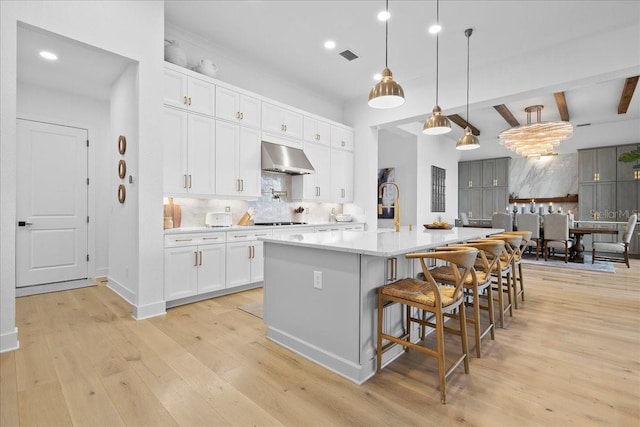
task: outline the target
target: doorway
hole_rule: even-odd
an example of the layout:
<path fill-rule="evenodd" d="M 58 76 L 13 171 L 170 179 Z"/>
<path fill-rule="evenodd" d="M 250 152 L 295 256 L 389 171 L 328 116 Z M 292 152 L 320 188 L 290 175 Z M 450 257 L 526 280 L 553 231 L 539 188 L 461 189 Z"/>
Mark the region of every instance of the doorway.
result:
<path fill-rule="evenodd" d="M 55 124 L 17 119 L 17 165 L 16 169 L 17 187 L 16 204 L 17 216 L 16 247 L 16 284 L 18 288 L 88 278 L 88 250 L 88 130 Z"/>

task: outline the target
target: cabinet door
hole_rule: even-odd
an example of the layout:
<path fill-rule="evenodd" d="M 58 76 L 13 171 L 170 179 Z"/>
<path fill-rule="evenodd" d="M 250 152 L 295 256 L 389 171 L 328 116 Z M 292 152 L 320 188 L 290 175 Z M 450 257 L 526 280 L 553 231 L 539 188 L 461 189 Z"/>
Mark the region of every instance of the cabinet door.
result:
<path fill-rule="evenodd" d="M 199 294 L 219 290 L 225 288 L 226 254 L 226 246 L 223 244 L 217 244 L 215 245 L 204 245 L 198 246 L 200 257 L 198 271 L 197 290 Z"/>
<path fill-rule="evenodd" d="M 584 220 L 593 220 L 596 209 L 596 183 L 583 183 L 579 185 L 579 219 Z"/>
<path fill-rule="evenodd" d="M 178 194 L 187 194 L 187 181 L 188 153 L 187 149 L 188 141 L 188 127 L 187 112 L 166 107 L 164 109 L 163 132 L 163 189 L 165 193 Z"/>
<path fill-rule="evenodd" d="M 265 102 L 262 102 L 262 130 L 279 134 L 283 134 L 284 132 L 283 112 L 281 108 Z"/>
<path fill-rule="evenodd" d="M 597 149 L 590 149 L 588 150 L 582 150 L 578 151 L 579 157 L 579 182 L 583 183 L 588 182 L 595 182 L 595 175 L 597 171 Z"/>
<path fill-rule="evenodd" d="M 628 218 L 634 213 L 640 212 L 640 181 L 621 181 L 617 183 L 617 210 L 618 214 L 617 221 L 628 221 Z M 637 224 L 629 246 L 629 253 L 634 254 L 638 254 L 640 250 L 639 244 L 640 242 L 639 229 Z M 621 233 L 617 238 L 621 239 L 622 235 Z M 621 231 L 624 228 L 619 226 Z"/>
<path fill-rule="evenodd" d="M 616 221 L 617 214 L 616 203 L 616 182 L 598 182 L 596 186 L 596 207 L 600 214 L 600 221 Z"/>
<path fill-rule="evenodd" d="M 495 178 L 495 174 L 496 162 L 494 158 L 489 160 L 484 160 L 482 163 L 482 187 L 491 187 L 496 185 Z"/>
<path fill-rule="evenodd" d="M 482 187 L 482 161 L 474 161 L 469 163 L 469 175 L 470 187 Z"/>
<path fill-rule="evenodd" d="M 216 121 L 216 167 L 215 172 L 216 194 L 234 196 L 238 195 L 240 188 L 240 177 L 238 171 L 239 145 L 240 133 L 240 126 L 230 123 L 220 121 Z"/>
<path fill-rule="evenodd" d="M 187 109 L 187 76 L 172 70 L 165 69 L 164 74 L 164 104 L 184 109 Z"/>
<path fill-rule="evenodd" d="M 617 147 L 597 148 L 597 164 L 598 180 L 599 182 L 608 181 L 615 181 L 617 173 Z"/>
<path fill-rule="evenodd" d="M 482 218 L 492 218 L 493 213 L 496 212 L 494 208 L 493 202 L 494 196 L 494 188 L 488 187 L 482 189 L 482 202 L 483 200 L 482 208 Z"/>
<path fill-rule="evenodd" d="M 325 201 L 329 200 L 330 194 L 330 148 L 319 145 L 308 145 L 304 151 L 315 170 L 315 174 L 306 175 L 302 176 L 303 184 L 303 199 L 317 201 Z"/>
<path fill-rule="evenodd" d="M 226 246 L 226 288 L 231 288 L 251 283 L 251 265 L 250 250 L 251 242 L 247 241 L 243 241 L 239 242 L 228 242 Z"/>
<path fill-rule="evenodd" d="M 206 81 L 191 77 L 188 78 L 188 96 L 189 98 L 188 107 L 190 111 L 207 115 L 213 117 L 215 109 L 215 85 Z"/>
<path fill-rule="evenodd" d="M 482 188 L 469 188 L 469 196 L 468 200 L 469 206 L 468 218 L 480 218 L 482 213 Z"/>
<path fill-rule="evenodd" d="M 330 176 L 331 182 L 331 192 L 330 201 L 340 203 L 353 202 L 353 153 L 345 151 L 331 149 L 331 172 Z"/>
<path fill-rule="evenodd" d="M 469 186 L 469 162 L 459 162 L 458 165 L 458 188 L 468 188 Z M 463 212 L 465 211 L 460 210 Z"/>
<path fill-rule="evenodd" d="M 304 117 L 304 140 L 312 143 L 316 143 L 324 145 L 329 145 L 331 142 L 331 126 L 329 123 L 319 120 L 305 116 Z"/>
<path fill-rule="evenodd" d="M 216 105 L 215 109 L 216 117 L 227 120 L 234 121 L 239 121 L 240 117 L 240 104 L 239 100 L 240 96 L 238 92 L 224 87 L 216 86 L 216 96 L 215 101 Z"/>
<path fill-rule="evenodd" d="M 353 130 L 332 125 L 331 128 L 331 145 L 335 148 L 344 149 L 349 151 L 353 151 L 354 147 L 354 139 Z"/>
<path fill-rule="evenodd" d="M 501 158 L 499 159 L 495 159 L 495 164 L 494 177 L 497 186 L 502 187 L 508 187 L 509 183 L 510 165 L 510 158 Z"/>
<path fill-rule="evenodd" d="M 198 267 L 197 246 L 184 247 L 166 248 L 164 256 L 164 296 L 165 300 L 173 300 L 190 296 L 197 294 L 197 271 Z"/>
<path fill-rule="evenodd" d="M 301 114 L 288 110 L 283 110 L 283 122 L 285 126 L 285 136 L 296 139 L 303 139 L 303 117 Z"/>
<path fill-rule="evenodd" d="M 194 114 L 189 114 L 188 119 L 189 126 L 188 127 L 189 139 L 188 148 L 188 185 L 190 193 L 213 195 L 215 191 L 215 119 Z"/>
<path fill-rule="evenodd" d="M 491 202 L 492 200 L 492 209 L 491 213 L 505 212 L 505 211 L 508 206 L 508 187 L 502 186 L 498 186 L 493 188 L 493 192 Z"/>
<path fill-rule="evenodd" d="M 262 241 L 251 241 L 252 249 L 252 254 L 253 256 L 251 260 L 251 283 L 259 282 L 264 280 L 264 245 Z"/>
<path fill-rule="evenodd" d="M 261 105 L 260 100 L 246 95 L 240 94 L 240 114 L 241 112 L 240 120 L 242 125 L 257 128 L 259 128 L 261 124 Z"/>
<path fill-rule="evenodd" d="M 258 129 L 240 127 L 238 170 L 238 175 L 241 181 L 240 190 L 240 195 L 248 197 L 260 197 L 261 193 L 261 147 L 260 134 Z"/>
<path fill-rule="evenodd" d="M 638 173 L 640 173 L 640 170 L 632 168 L 639 162 L 617 162 L 617 181 L 624 181 L 635 180 Z M 618 157 L 624 153 L 632 152 L 639 145 L 635 144 L 631 145 L 621 146 L 617 147 L 617 151 L 616 155 Z"/>
<path fill-rule="evenodd" d="M 469 213 L 469 201 L 468 203 L 469 195 L 469 189 L 467 188 L 463 188 L 458 190 L 458 212 L 461 213 L 465 213 L 468 217 Z"/>

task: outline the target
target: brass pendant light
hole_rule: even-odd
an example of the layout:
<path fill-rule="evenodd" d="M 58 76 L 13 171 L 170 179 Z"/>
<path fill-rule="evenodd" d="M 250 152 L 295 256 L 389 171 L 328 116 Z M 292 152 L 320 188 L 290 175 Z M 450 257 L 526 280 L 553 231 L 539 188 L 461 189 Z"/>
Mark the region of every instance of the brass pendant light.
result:
<path fill-rule="evenodd" d="M 459 139 L 456 145 L 456 149 L 461 150 L 469 150 L 479 148 L 480 146 L 478 138 L 473 134 L 469 126 L 467 126 L 465 130 L 465 134 Z M 467 38 L 467 81 L 466 104 L 466 121 L 469 122 L 469 68 L 470 70 L 469 62 L 469 40 L 472 33 L 473 29 L 469 28 L 465 30 L 465 35 Z"/>
<path fill-rule="evenodd" d="M 429 135 L 436 135 L 445 134 L 451 131 L 451 125 L 449 119 L 445 116 L 441 114 L 441 109 L 438 103 L 439 75 L 439 29 L 436 33 L 436 104 L 433 110 L 432 115 L 424 124 L 422 133 Z M 439 0 L 437 0 L 437 15 L 436 24 L 439 28 Z"/>
<path fill-rule="evenodd" d="M 385 21 L 385 67 L 382 73 L 381 79 L 371 90 L 369 95 L 368 104 L 370 107 L 378 109 L 387 109 L 397 107 L 405 103 L 404 93 L 402 87 L 393 79 L 391 70 L 387 67 L 388 59 L 388 0 L 386 0 L 386 6 L 387 18 Z"/>

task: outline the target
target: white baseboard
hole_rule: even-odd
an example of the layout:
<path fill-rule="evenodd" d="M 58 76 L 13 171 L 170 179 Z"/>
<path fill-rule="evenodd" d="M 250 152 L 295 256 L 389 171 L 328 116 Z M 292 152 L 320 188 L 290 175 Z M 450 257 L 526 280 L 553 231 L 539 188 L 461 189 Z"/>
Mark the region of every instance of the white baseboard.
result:
<path fill-rule="evenodd" d="M 111 278 L 107 278 L 107 287 L 117 294 L 121 297 L 133 307 L 135 299 L 135 294 L 130 290 L 115 280 Z"/>
<path fill-rule="evenodd" d="M 81 279 L 77 280 L 29 286 L 21 287 L 16 288 L 15 297 L 21 297 L 33 295 L 67 290 L 81 288 L 83 287 L 96 286 L 96 282 L 92 279 Z"/>
<path fill-rule="evenodd" d="M 132 305 L 132 317 L 136 320 L 141 320 L 149 318 L 155 317 L 166 314 L 166 302 L 163 300 L 158 302 L 139 306 L 140 305 Z"/>
<path fill-rule="evenodd" d="M 6 333 L 0 335 L 0 353 L 12 351 L 19 349 L 18 332 L 18 328 L 16 327 L 13 332 Z"/>

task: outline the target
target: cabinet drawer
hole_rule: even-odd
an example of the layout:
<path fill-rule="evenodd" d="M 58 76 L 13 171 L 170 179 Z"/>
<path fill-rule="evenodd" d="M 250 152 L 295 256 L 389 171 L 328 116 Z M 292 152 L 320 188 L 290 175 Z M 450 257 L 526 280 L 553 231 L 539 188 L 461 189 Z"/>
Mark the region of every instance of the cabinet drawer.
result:
<path fill-rule="evenodd" d="M 226 243 L 226 233 L 222 232 L 212 232 L 210 233 L 193 233 L 177 234 L 165 235 L 164 242 L 165 248 L 169 247 L 192 246 L 209 244 Z"/>
<path fill-rule="evenodd" d="M 227 232 L 227 241 L 229 242 L 244 241 L 248 241 L 255 240 L 260 237 L 266 237 L 272 235 L 272 230 L 249 230 L 245 231 L 241 231 Z"/>

